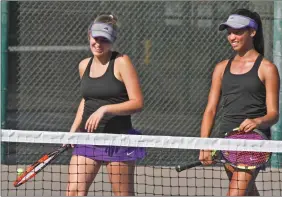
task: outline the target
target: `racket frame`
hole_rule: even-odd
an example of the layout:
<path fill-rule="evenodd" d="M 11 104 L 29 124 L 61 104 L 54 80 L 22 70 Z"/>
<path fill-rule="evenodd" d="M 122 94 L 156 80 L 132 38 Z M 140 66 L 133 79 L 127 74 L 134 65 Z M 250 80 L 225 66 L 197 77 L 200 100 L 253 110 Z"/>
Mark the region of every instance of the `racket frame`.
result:
<path fill-rule="evenodd" d="M 253 170 L 258 168 L 264 165 L 268 162 L 271 157 L 271 153 L 269 153 L 268 159 L 262 164 L 256 166 L 252 166 L 236 165 L 230 162 L 225 158 L 223 153 L 219 150 L 216 150 L 214 154 L 212 160 L 217 163 L 228 164 L 238 169 L 245 170 Z M 204 165 L 200 162 L 202 161 L 195 161 L 190 163 L 182 165 L 177 165 L 175 168 L 177 172 L 179 172 L 195 167 Z M 268 140 L 264 133 L 263 133 L 257 129 L 252 130 L 262 136 L 265 140 Z M 229 133 L 234 132 L 235 132 L 239 130 L 239 128 L 235 128 Z M 228 134 L 225 136 L 229 136 Z"/>
<path fill-rule="evenodd" d="M 253 165 L 248 166 L 246 165 L 234 164 L 226 159 L 226 158 L 223 153 L 223 151 L 220 151 L 220 153 L 222 157 L 223 158 L 219 161 L 224 164 L 228 164 L 235 168 L 243 170 L 253 170 L 258 168 L 264 165 L 268 162 L 271 157 L 271 153 L 267 153 L 269 154 L 266 161 L 264 163 L 257 165 L 253 166 Z M 268 140 L 268 139 L 265 134 L 260 131 L 261 130 L 255 129 L 253 130 L 252 131 L 259 134 L 264 140 Z M 232 134 L 232 132 L 235 132 L 239 130 L 239 128 L 235 128 L 234 130 L 229 133 L 226 134 L 226 137 L 231 135 L 229 134 Z M 237 151 L 240 152 L 242 151 Z"/>
<path fill-rule="evenodd" d="M 35 162 L 27 167 L 25 171 L 21 174 L 17 176 L 16 180 L 14 182 L 14 187 L 18 187 L 34 177 L 34 176 L 40 172 L 56 158 L 62 153 L 66 151 L 70 146 L 71 145 L 66 145 L 61 147 L 56 150 L 44 155 L 39 159 Z M 36 168 L 37 167 L 42 164 L 43 164 L 37 171 Z M 31 175 L 27 177 L 30 173 L 32 173 Z"/>

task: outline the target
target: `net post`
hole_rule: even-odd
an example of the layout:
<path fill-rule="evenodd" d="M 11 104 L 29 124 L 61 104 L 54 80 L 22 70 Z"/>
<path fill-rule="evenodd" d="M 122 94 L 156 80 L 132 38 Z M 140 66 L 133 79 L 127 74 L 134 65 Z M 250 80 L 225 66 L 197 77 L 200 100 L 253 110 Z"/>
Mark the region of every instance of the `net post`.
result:
<path fill-rule="evenodd" d="M 278 70 L 281 78 L 282 72 L 282 37 L 281 39 L 282 31 L 282 2 L 280 1 L 275 0 L 274 3 L 274 19 L 273 24 L 274 22 L 273 29 L 273 60 L 274 64 L 278 67 Z M 271 136 L 272 140 L 282 140 L 282 119 L 280 118 L 277 124 L 272 127 L 271 130 Z M 282 154 L 280 153 L 273 153 L 272 155 L 271 162 L 271 166 L 275 168 L 282 168 Z M 282 111 L 282 92 L 280 88 L 279 113 L 280 115 Z M 282 81 L 280 81 L 280 86 L 281 88 L 281 83 Z"/>
<path fill-rule="evenodd" d="M 8 46 L 8 36 L 7 38 L 8 32 L 8 2 L 6 1 L 1 1 L 1 5 L 0 3 L 1 9 L 1 129 L 5 128 L 6 120 L 6 116 L 7 96 L 7 66 Z M 6 145 L 4 142 L 1 142 L 1 163 L 5 163 L 5 159 Z"/>

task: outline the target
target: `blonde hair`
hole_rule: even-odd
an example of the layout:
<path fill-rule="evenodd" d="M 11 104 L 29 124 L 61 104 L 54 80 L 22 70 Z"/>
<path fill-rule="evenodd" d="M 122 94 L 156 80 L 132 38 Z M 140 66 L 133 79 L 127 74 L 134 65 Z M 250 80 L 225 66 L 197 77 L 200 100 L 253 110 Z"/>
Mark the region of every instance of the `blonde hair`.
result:
<path fill-rule="evenodd" d="M 100 14 L 102 15 L 98 15 L 90 25 L 88 29 L 88 40 L 90 39 L 89 36 L 90 36 L 90 32 L 91 28 L 94 23 L 105 23 L 111 25 L 113 29 L 117 32 L 118 28 L 117 21 L 117 17 L 112 14 Z"/>
<path fill-rule="evenodd" d="M 112 14 L 103 14 L 98 16 L 97 16 L 93 22 L 92 24 L 97 22 L 104 23 L 111 25 L 116 32 L 118 30 L 117 19 L 118 21 L 117 17 Z"/>

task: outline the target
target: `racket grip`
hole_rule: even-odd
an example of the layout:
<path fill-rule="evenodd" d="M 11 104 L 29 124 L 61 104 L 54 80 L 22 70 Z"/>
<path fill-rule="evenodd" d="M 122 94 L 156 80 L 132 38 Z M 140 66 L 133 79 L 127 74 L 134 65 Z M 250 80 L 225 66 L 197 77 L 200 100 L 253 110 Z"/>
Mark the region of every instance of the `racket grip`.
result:
<path fill-rule="evenodd" d="M 71 148 L 71 144 L 66 144 L 65 147 L 68 148 L 66 149 Z"/>
<path fill-rule="evenodd" d="M 177 172 L 181 172 L 181 171 L 195 167 L 202 165 L 203 164 L 199 161 L 196 161 L 194 162 L 182 165 L 180 165 L 176 166 L 176 170 Z"/>

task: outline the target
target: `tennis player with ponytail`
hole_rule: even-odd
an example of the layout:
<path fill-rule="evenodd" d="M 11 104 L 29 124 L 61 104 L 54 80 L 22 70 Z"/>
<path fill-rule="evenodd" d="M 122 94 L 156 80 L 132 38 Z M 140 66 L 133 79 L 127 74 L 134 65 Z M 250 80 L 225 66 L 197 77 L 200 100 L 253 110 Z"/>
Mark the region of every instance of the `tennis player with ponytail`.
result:
<path fill-rule="evenodd" d="M 130 134 L 137 135 L 141 133 L 133 129 L 131 121 L 131 114 L 140 111 L 143 106 L 143 97 L 138 78 L 137 73 L 129 57 L 112 50 L 112 46 L 118 36 L 117 29 L 117 18 L 110 14 L 104 14 L 97 17 L 91 24 L 88 30 L 90 49 L 93 55 L 81 61 L 79 65 L 79 72 L 81 79 L 81 87 L 82 99 L 70 132 L 88 132 L 90 136 L 92 132 L 99 133 Z M 107 168 L 108 173 L 114 195 L 123 196 L 134 195 L 134 176 L 135 160 L 144 158 L 145 152 L 144 148 L 131 147 L 97 146 L 79 145 L 74 145 L 73 155 L 70 162 L 69 169 L 69 178 L 66 195 L 69 196 L 86 196 L 89 188 L 103 163 L 105 163 Z"/>
<path fill-rule="evenodd" d="M 220 126 L 220 131 L 223 138 L 225 133 L 231 131 L 235 128 L 239 127 L 239 131 L 248 133 L 254 130 L 258 130 L 269 138 L 270 136 L 270 127 L 278 121 L 279 97 L 279 84 L 280 84 L 278 71 L 275 65 L 264 57 L 264 44 L 262 24 L 259 14 L 246 9 L 238 9 L 228 17 L 227 21 L 219 26 L 220 31 L 226 30 L 228 40 L 235 53 L 232 57 L 217 64 L 214 70 L 212 78 L 212 82 L 207 105 L 203 117 L 201 128 L 201 137 L 205 138 L 209 137 L 213 126 L 218 104 L 221 96 L 223 100 L 223 114 Z M 229 188 L 227 195 L 229 196 L 260 195 L 255 184 L 255 180 L 261 168 L 250 170 L 244 170 L 236 168 L 226 164 L 225 168 L 230 181 Z M 211 151 L 205 150 L 200 151 L 199 159 L 204 165 L 208 165 L 212 163 Z"/>

